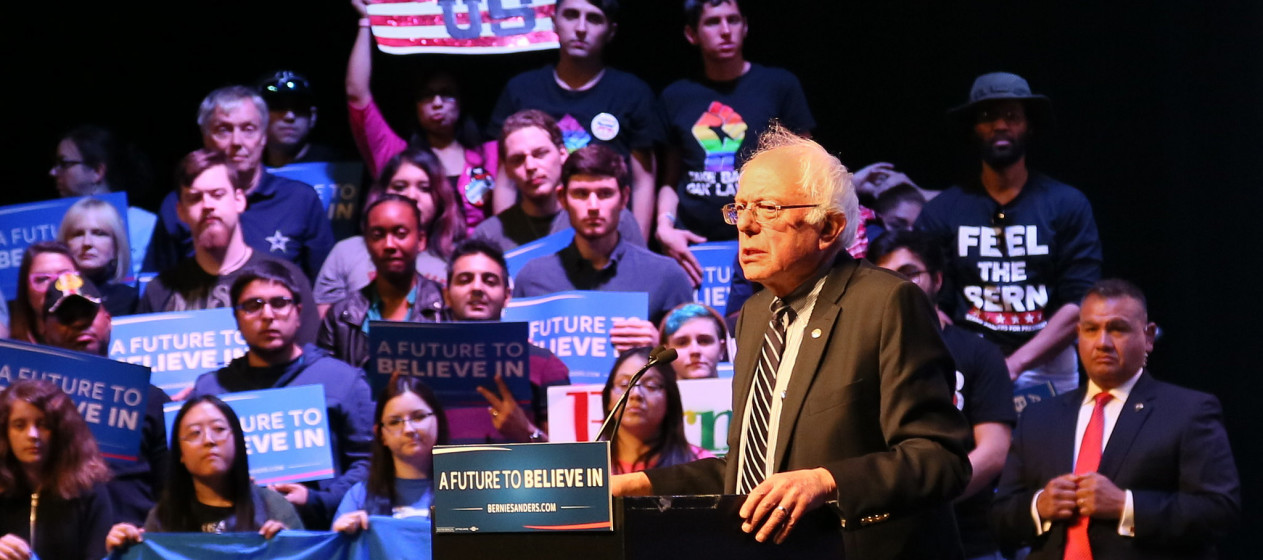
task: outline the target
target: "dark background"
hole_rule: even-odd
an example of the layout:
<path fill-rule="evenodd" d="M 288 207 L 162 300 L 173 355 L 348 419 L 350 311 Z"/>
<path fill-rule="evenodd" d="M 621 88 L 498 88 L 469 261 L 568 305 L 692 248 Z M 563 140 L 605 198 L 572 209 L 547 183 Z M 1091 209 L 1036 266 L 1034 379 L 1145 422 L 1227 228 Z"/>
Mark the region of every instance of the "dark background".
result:
<path fill-rule="evenodd" d="M 1245 525 L 1263 523 L 1255 506 L 1263 488 L 1252 475 L 1263 471 L 1263 447 L 1256 436 L 1259 381 L 1260 237 L 1256 231 L 1263 163 L 1258 155 L 1262 132 L 1263 5 L 1160 0 L 1136 4 L 996 1 L 915 3 L 779 0 L 746 3 L 752 27 L 745 54 L 754 61 L 788 68 L 799 75 L 818 123 L 816 137 L 853 169 L 877 161 L 892 161 L 924 186 L 940 188 L 977 171 L 975 157 L 943 123 L 945 109 L 963 103 L 974 76 L 996 70 L 1016 72 L 1053 100 L 1057 126 L 1039 133 L 1030 164 L 1084 191 L 1093 204 L 1104 244 L 1106 275 L 1131 278 L 1149 293 L 1151 316 L 1165 332 L 1149 362 L 1157 376 L 1220 396 L 1244 483 Z M 317 86 L 321 109 L 317 138 L 355 152 L 349 139 L 342 83 L 356 18 L 345 2 L 329 0 L 232 0 L 219 2 L 59 3 L 13 14 L 3 44 L 9 109 L 0 112 L 9 177 L 0 205 L 42 199 L 55 194 L 48 173 L 57 139 L 71 126 L 88 122 L 110 126 L 139 145 L 154 162 L 157 188 L 134 202 L 152 209 L 170 185 L 170 164 L 201 143 L 194 116 L 201 97 L 216 86 L 253 81 L 280 67 L 305 73 Z M 467 80 L 467 110 L 484 118 L 504 81 L 515 72 L 549 62 L 556 54 L 547 52 L 483 57 L 375 55 L 374 92 L 388 117 L 403 130 L 410 124 L 409 85 L 415 73 L 438 64 L 457 66 Z M 696 53 L 684 42 L 676 0 L 625 1 L 623 22 L 608 57 L 614 65 L 636 73 L 656 89 L 701 67 Z M 1246 531 L 1236 531 L 1225 545 L 1227 557 L 1250 557 Z"/>

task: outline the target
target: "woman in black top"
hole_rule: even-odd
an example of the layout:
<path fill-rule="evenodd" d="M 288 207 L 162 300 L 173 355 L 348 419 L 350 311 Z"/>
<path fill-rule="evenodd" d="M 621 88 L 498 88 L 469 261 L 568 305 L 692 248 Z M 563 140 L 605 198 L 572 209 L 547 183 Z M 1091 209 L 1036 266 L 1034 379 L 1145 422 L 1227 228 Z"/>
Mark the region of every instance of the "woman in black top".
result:
<path fill-rule="evenodd" d="M 0 439 L 0 538 L 0 557 L 26 559 L 33 553 L 44 559 L 101 559 L 105 553 L 103 544 L 112 515 L 108 497 L 100 485 L 109 478 L 109 469 L 101 457 L 95 441 L 72 400 L 55 385 L 46 381 L 24 379 L 16 382 L 0 393 L 0 422 L 6 427 L 7 435 Z"/>
<path fill-rule="evenodd" d="M 141 541 L 145 532 L 201 532 L 212 533 L 256 531 L 268 539 L 283 529 L 303 529 L 302 523 L 296 511 L 281 495 L 251 483 L 244 435 L 238 418 L 231 408 L 217 397 L 206 395 L 185 402 L 175 419 L 171 442 L 170 472 L 162 497 L 150 512 L 143 530 L 125 522 L 113 526 L 104 542 L 109 551 Z"/>

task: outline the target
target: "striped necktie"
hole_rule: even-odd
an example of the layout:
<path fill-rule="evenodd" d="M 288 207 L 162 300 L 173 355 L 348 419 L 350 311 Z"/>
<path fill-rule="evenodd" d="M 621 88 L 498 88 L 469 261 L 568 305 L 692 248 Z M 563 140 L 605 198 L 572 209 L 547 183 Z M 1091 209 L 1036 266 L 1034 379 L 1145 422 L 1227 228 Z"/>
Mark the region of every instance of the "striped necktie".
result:
<path fill-rule="evenodd" d="M 746 432 L 742 471 L 738 485 L 738 493 L 749 494 L 766 476 L 766 464 L 768 436 L 772 394 L 776 375 L 785 347 L 787 325 L 793 322 L 795 313 L 784 299 L 776 298 L 771 305 L 772 316 L 765 334 L 753 382 L 750 414 Z"/>

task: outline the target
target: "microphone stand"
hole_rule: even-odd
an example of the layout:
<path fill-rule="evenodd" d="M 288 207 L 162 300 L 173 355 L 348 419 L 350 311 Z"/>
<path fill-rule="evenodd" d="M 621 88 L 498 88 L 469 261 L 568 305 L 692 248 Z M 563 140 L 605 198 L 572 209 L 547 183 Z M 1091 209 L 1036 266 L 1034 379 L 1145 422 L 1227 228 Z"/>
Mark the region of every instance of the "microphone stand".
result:
<path fill-rule="evenodd" d="M 633 375 L 625 391 L 606 417 L 597 435 L 593 441 L 599 442 L 604 441 L 612 441 L 620 425 L 630 394 L 643 375 L 652 367 L 674 361 L 678 355 L 676 349 L 660 346 L 652 351 L 646 364 Z"/>

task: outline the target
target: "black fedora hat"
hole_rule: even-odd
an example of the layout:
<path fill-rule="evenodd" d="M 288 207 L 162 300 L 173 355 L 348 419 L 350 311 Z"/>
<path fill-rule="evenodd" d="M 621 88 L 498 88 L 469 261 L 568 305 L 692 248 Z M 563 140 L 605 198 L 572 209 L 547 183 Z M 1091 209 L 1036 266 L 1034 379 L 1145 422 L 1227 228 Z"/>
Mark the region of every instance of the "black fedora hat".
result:
<path fill-rule="evenodd" d="M 972 125 L 979 105 L 992 101 L 1009 100 L 1020 100 L 1025 106 L 1028 117 L 1037 128 L 1052 125 L 1052 112 L 1051 101 L 1047 96 L 1033 93 L 1027 81 L 1019 75 L 1005 72 L 995 72 L 982 75 L 975 79 L 971 88 L 968 101 L 964 104 L 948 110 L 948 117 L 959 123 Z"/>

